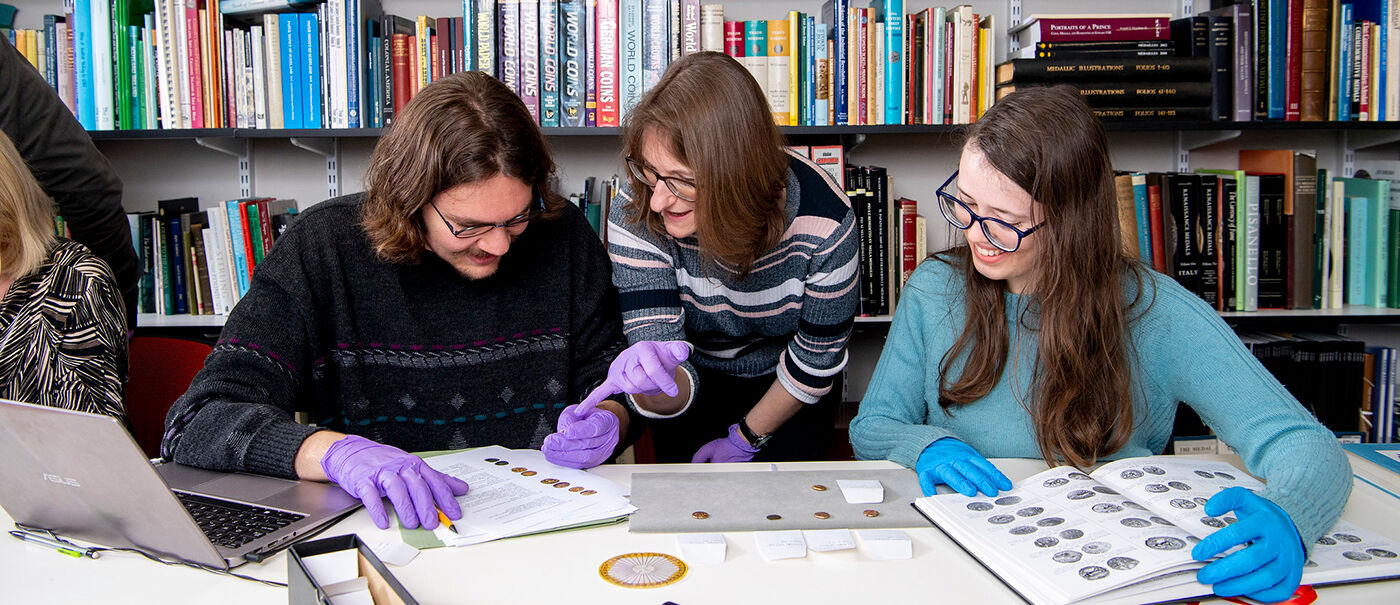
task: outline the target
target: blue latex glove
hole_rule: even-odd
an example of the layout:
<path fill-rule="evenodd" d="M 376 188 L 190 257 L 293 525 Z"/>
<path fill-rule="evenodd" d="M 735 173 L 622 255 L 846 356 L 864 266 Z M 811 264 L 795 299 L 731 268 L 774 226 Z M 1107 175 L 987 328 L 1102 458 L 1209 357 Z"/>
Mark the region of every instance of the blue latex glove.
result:
<path fill-rule="evenodd" d="M 390 526 L 382 500 L 387 494 L 405 528 L 435 529 L 438 523 L 437 509 L 453 520 L 461 519 L 461 509 L 454 496 L 467 494 L 468 483 L 430 468 L 422 459 L 397 448 L 372 441 L 356 435 L 349 435 L 331 444 L 320 463 L 327 477 L 350 494 L 361 499 L 377 528 L 386 529 Z"/>
<path fill-rule="evenodd" d="M 627 348 L 611 363 L 606 380 L 591 393 L 580 405 L 590 408 L 618 392 L 647 395 L 666 394 L 673 397 L 679 393 L 674 377 L 675 369 L 688 358 L 691 349 L 687 343 L 680 341 L 641 341 Z"/>
<path fill-rule="evenodd" d="M 1242 487 L 1231 487 L 1216 494 L 1204 506 L 1206 515 L 1219 516 L 1234 510 L 1238 521 L 1212 533 L 1193 548 L 1192 557 L 1199 561 L 1207 560 L 1238 545 L 1247 546 L 1198 570 L 1197 581 L 1210 585 L 1217 596 L 1244 596 L 1264 602 L 1276 602 L 1290 598 L 1299 585 L 1305 559 L 1300 535 L 1287 513 L 1272 502 Z"/>
<path fill-rule="evenodd" d="M 713 462 L 717 463 L 732 462 L 747 462 L 752 460 L 754 456 L 759 450 L 751 446 L 742 436 L 736 423 L 729 427 L 727 437 L 714 440 L 702 446 L 692 458 L 692 463 L 702 463 Z"/>
<path fill-rule="evenodd" d="M 997 496 L 1000 490 L 1012 489 L 1012 483 L 1002 472 L 970 446 L 952 437 L 944 437 L 927 446 L 919 456 L 915 468 L 924 496 L 933 495 L 938 484 L 946 484 L 965 496 L 974 496 L 980 491 L 989 496 Z"/>
<path fill-rule="evenodd" d="M 541 449 L 547 460 L 558 465 L 583 469 L 595 467 L 610 459 L 620 439 L 620 420 L 610 411 L 597 409 L 591 405 L 575 404 L 564 409 L 557 422 L 558 432 L 546 436 Z"/>

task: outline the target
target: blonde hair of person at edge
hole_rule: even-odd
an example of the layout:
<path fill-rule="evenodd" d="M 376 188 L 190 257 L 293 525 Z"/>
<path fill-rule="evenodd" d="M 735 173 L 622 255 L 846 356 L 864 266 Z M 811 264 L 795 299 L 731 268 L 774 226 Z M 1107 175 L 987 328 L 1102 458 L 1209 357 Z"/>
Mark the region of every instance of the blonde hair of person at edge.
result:
<path fill-rule="evenodd" d="M 1216 531 L 1195 546 L 1191 554 L 1202 562 L 1241 544 L 1246 547 L 1200 568 L 1196 578 L 1222 596 L 1245 595 L 1265 602 L 1287 599 L 1298 586 L 1307 548 L 1338 519 L 1350 493 L 1352 476 L 1340 445 L 1252 355 L 1212 309 L 1182 286 L 1121 253 L 1108 142 L 1101 125 L 1072 87 L 1021 90 L 1000 100 L 968 130 L 957 169 L 936 193 L 942 215 L 965 234 L 966 243 L 924 260 L 905 285 L 886 343 L 850 433 L 855 453 L 862 459 L 889 459 L 915 470 L 926 495 L 942 483 L 966 495 L 995 494 L 1013 485 L 986 457 L 1042 458 L 1046 463 L 1088 467 L 1104 460 L 1161 453 L 1168 441 L 1179 401 L 1191 406 L 1222 440 L 1230 444 L 1267 487 L 1258 493 L 1237 487 L 1221 491 L 1203 507 L 1210 517 L 1234 511 L 1239 521 Z"/>
<path fill-rule="evenodd" d="M 0 398 L 114 416 L 125 421 L 122 399 L 122 379 L 127 361 L 126 320 L 120 291 L 107 264 L 82 245 L 55 235 L 53 202 L 44 192 L 8 136 L 0 132 Z"/>

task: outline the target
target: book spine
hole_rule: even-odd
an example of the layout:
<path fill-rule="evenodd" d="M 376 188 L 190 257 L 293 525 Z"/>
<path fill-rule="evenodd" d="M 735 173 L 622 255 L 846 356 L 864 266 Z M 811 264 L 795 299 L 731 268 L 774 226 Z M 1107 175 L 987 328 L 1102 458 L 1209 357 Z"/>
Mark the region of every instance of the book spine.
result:
<path fill-rule="evenodd" d="M 702 46 L 701 35 L 701 13 L 700 0 L 681 0 L 680 6 L 681 10 L 680 21 L 680 48 L 681 56 L 687 56 L 701 51 Z M 608 0 L 602 0 L 606 4 Z"/>
<path fill-rule="evenodd" d="M 1234 116 L 1234 103 L 1233 92 L 1234 88 L 1233 67 L 1233 22 L 1227 17 L 1220 16 L 1210 18 L 1210 44 L 1209 57 L 1212 65 L 1211 76 L 1212 90 L 1211 119 L 1221 121 L 1231 121 Z"/>
<path fill-rule="evenodd" d="M 650 90 L 659 80 L 669 61 L 667 5 L 665 0 L 644 0 L 642 20 L 643 60 L 643 90 Z"/>
<path fill-rule="evenodd" d="M 187 277 L 185 269 L 185 258 L 186 254 L 182 224 L 180 217 L 168 217 L 166 222 L 170 239 L 170 250 L 171 282 L 171 293 L 173 314 L 184 314 L 189 313 L 187 294 Z"/>
<path fill-rule="evenodd" d="M 251 26 L 250 31 L 252 62 L 252 75 L 254 104 L 253 115 L 255 127 L 261 129 L 268 129 L 268 97 L 265 85 L 266 80 L 264 51 L 265 43 L 262 26 Z"/>
<path fill-rule="evenodd" d="M 519 3 L 519 46 L 520 68 L 519 72 L 520 82 L 519 95 L 536 124 L 541 123 L 540 100 L 540 46 L 539 42 L 540 28 L 540 6 L 536 0 L 532 0 Z"/>
<path fill-rule="evenodd" d="M 904 77 L 903 52 L 898 51 L 903 48 L 905 34 L 903 27 L 905 19 L 903 0 L 884 0 L 883 5 L 885 27 L 884 31 L 885 51 L 882 56 L 885 64 L 884 92 L 885 96 L 884 113 L 884 124 L 903 124 L 903 101 L 905 86 Z"/>
<path fill-rule="evenodd" d="M 1304 48 L 1303 30 L 1304 20 L 1304 0 L 1286 0 L 1285 68 L 1284 87 L 1285 102 L 1284 116 L 1287 121 L 1299 121 L 1301 116 L 1302 78 L 1302 55 Z"/>
<path fill-rule="evenodd" d="M 598 6 L 598 12 L 596 36 L 597 70 L 597 125 L 604 127 L 620 127 L 619 82 L 618 60 L 619 56 L 619 22 L 618 5 L 616 1 L 603 0 Z M 697 13 L 699 0 L 694 0 Z"/>
<path fill-rule="evenodd" d="M 183 14 L 185 28 L 186 60 L 186 91 L 188 96 L 190 128 L 206 128 L 206 117 L 204 109 L 203 78 L 202 71 L 203 67 L 201 38 L 199 34 L 200 26 L 197 4 L 195 0 L 183 0 L 184 9 Z"/>
<path fill-rule="evenodd" d="M 621 73 L 619 78 L 621 85 L 621 105 L 619 109 L 619 122 L 627 115 L 640 99 L 644 91 L 643 84 L 643 58 L 644 44 L 642 40 L 642 0 L 620 0 L 619 10 L 620 32 L 621 43 L 619 48 Z M 728 23 L 725 22 L 726 36 Z"/>
<path fill-rule="evenodd" d="M 996 84 L 1014 83 L 1019 84 L 1050 83 L 1157 82 L 1207 82 L 1212 80 L 1216 67 L 1214 60 L 1209 56 L 1188 57 L 1112 58 L 1095 56 L 1069 59 L 1013 59 L 996 67 Z"/>
<path fill-rule="evenodd" d="M 847 52 L 849 36 L 846 17 L 849 0 L 828 0 L 822 7 L 823 21 L 829 29 L 833 43 L 832 55 L 829 59 L 831 63 L 831 101 L 833 116 L 832 125 L 850 125 L 847 102 L 848 77 Z"/>
<path fill-rule="evenodd" d="M 112 3 L 104 0 L 90 2 L 91 16 L 93 87 L 96 115 L 96 130 L 112 130 L 116 128 L 116 119 L 113 92 L 114 84 L 113 79 L 114 73 L 113 58 L 115 57 L 112 24 L 113 14 Z"/>
<path fill-rule="evenodd" d="M 816 24 L 813 37 L 815 57 L 815 65 L 813 77 L 815 81 L 814 108 L 813 113 L 813 125 L 820 126 L 829 126 L 828 115 L 832 104 L 831 67 L 831 62 L 829 54 L 830 45 L 827 39 L 827 24 Z"/>
<path fill-rule="evenodd" d="M 521 92 L 520 73 L 520 44 L 521 40 L 520 21 L 520 0 L 498 0 L 497 28 L 499 33 L 498 46 L 498 79 L 519 96 Z"/>
<path fill-rule="evenodd" d="M 1236 266 L 1235 259 L 1237 232 L 1237 223 L 1239 186 L 1235 178 L 1221 178 L 1221 193 L 1218 222 L 1220 229 L 1218 252 L 1221 311 L 1235 311 L 1238 303 L 1238 293 L 1235 276 Z"/>
<path fill-rule="evenodd" d="M 597 8 L 598 0 L 585 0 L 584 7 L 583 50 L 583 58 L 584 73 L 583 78 L 585 127 L 597 127 L 597 74 L 598 68 L 597 45 Z"/>
<path fill-rule="evenodd" d="M 1221 310 L 1221 300 L 1218 249 L 1218 240 L 1219 226 L 1217 220 L 1219 209 L 1219 178 L 1213 175 L 1196 175 L 1195 179 L 1199 184 L 1199 203 L 1192 213 L 1195 224 L 1191 226 L 1197 237 L 1196 247 L 1193 252 L 1196 256 L 1198 272 L 1198 293 L 1209 306 L 1217 310 Z"/>
<path fill-rule="evenodd" d="M 1170 38 L 1169 17 L 1089 17 L 1087 18 L 1041 18 L 1027 25 L 1026 29 L 1037 41 L 1056 42 L 1106 41 L 1131 40 L 1164 40 Z"/>
<path fill-rule="evenodd" d="M 539 7 L 540 31 L 539 35 L 540 87 L 540 125 L 546 127 L 560 127 L 560 96 L 561 82 L 559 44 L 560 37 L 558 4 L 556 0 L 541 0 Z"/>
<path fill-rule="evenodd" d="M 476 0 L 476 13 L 472 23 L 475 29 L 474 38 L 475 56 L 474 65 L 476 70 L 494 75 L 498 75 L 497 66 L 497 60 L 496 0 Z"/>
<path fill-rule="evenodd" d="M 1345 275 L 1346 297 L 1345 304 L 1366 305 L 1367 261 L 1370 256 L 1367 243 L 1367 227 L 1370 202 L 1365 197 L 1343 197 L 1347 206 L 1346 219 L 1346 271 Z"/>
<path fill-rule="evenodd" d="M 766 27 L 766 45 L 767 67 L 765 78 L 760 80 L 766 91 L 772 117 L 777 125 L 789 125 L 790 108 L 789 103 L 789 81 L 791 62 L 791 49 L 788 24 L 788 20 L 769 20 L 764 22 Z"/>
<path fill-rule="evenodd" d="M 584 8 L 582 0 L 560 0 L 562 66 L 563 70 L 561 100 L 561 126 L 580 127 L 585 126 L 584 97 L 584 30 Z"/>
<path fill-rule="evenodd" d="M 701 49 L 705 51 L 718 52 L 725 52 L 725 26 L 723 5 L 717 4 L 705 4 L 700 6 L 700 29 Z"/>

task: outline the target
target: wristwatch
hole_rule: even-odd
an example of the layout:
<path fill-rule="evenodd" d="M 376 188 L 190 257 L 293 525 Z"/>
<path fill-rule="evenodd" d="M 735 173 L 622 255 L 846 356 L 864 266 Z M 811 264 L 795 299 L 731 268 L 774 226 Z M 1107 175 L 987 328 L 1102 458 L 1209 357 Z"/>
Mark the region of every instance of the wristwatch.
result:
<path fill-rule="evenodd" d="M 754 449 L 762 449 L 772 437 L 772 433 L 760 435 L 755 433 L 748 425 L 746 421 L 746 417 L 742 417 L 738 423 L 739 431 L 744 438 Z"/>

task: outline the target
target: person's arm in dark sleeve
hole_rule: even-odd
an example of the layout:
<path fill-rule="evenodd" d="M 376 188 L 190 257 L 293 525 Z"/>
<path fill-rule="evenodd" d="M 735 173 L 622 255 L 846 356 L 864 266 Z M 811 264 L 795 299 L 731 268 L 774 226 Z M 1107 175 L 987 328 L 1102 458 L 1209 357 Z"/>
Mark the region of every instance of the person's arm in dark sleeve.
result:
<path fill-rule="evenodd" d="M 125 304 L 128 327 L 135 326 L 136 300 L 140 269 L 122 202 L 122 182 L 109 162 L 97 149 L 73 115 L 43 78 L 5 38 L 0 35 L 0 128 L 13 142 L 46 193 L 54 199 L 71 232 L 72 239 L 84 245 L 111 267 Z"/>

